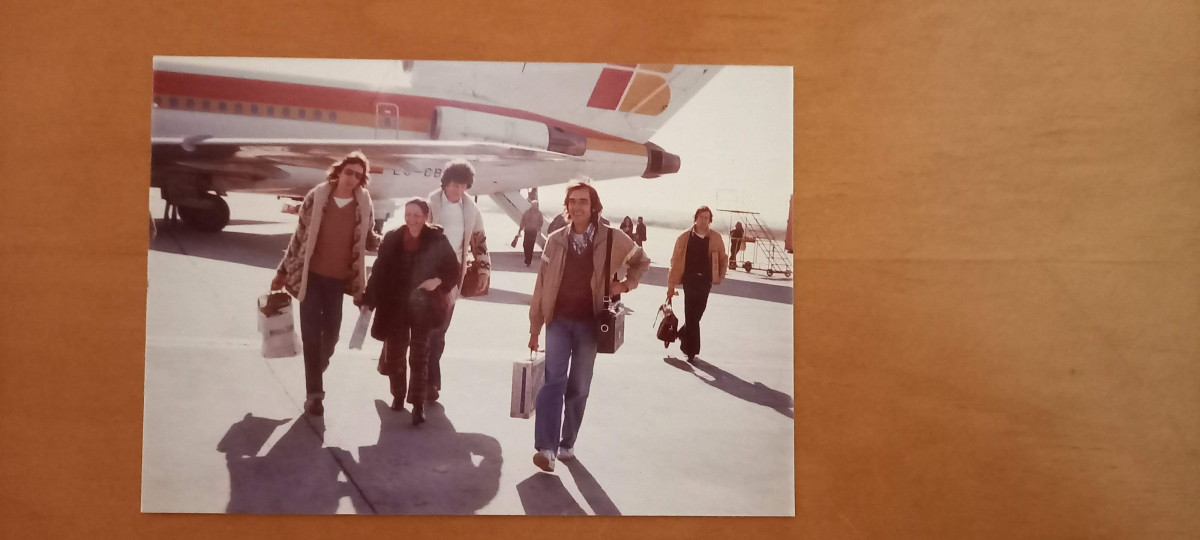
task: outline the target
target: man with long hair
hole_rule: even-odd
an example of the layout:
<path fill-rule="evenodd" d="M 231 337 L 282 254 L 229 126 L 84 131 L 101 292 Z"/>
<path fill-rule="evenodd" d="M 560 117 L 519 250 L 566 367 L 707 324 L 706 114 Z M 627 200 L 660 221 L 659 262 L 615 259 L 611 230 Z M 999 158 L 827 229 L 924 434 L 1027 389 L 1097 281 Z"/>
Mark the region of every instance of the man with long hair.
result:
<path fill-rule="evenodd" d="M 371 196 L 366 190 L 369 180 L 370 163 L 362 152 L 354 151 L 328 168 L 327 181 L 315 187 L 306 195 L 299 211 L 299 222 L 271 284 L 271 290 L 285 289 L 300 302 L 300 322 L 305 370 L 306 392 L 305 413 L 318 416 L 323 414 L 323 372 L 328 366 L 338 339 L 342 316 L 343 295 L 350 295 L 358 306 L 366 287 L 365 253 L 377 247 L 381 238 L 371 230 L 374 220 Z"/>

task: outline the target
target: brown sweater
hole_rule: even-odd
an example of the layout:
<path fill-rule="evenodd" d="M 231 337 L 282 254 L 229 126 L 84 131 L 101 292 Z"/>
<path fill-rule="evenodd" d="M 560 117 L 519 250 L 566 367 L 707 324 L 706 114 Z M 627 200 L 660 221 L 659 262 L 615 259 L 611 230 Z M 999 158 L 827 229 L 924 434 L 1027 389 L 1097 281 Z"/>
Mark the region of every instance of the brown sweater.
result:
<path fill-rule="evenodd" d="M 310 263 L 310 272 L 323 276 L 338 279 L 346 279 L 351 273 L 353 234 L 356 223 L 357 203 L 354 199 L 343 207 L 339 207 L 331 195 L 325 207 L 323 219 Z"/>

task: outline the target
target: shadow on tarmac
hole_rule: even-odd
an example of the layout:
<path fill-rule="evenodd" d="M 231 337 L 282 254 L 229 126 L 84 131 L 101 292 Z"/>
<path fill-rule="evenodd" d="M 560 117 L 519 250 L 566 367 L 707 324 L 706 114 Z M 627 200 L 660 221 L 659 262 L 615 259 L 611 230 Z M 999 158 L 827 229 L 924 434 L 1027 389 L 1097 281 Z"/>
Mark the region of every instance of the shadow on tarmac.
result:
<path fill-rule="evenodd" d="M 579 490 L 596 515 L 601 516 L 618 516 L 622 515 L 615 504 L 579 459 L 560 462 L 560 465 L 565 465 L 571 473 Z"/>
<path fill-rule="evenodd" d="M 272 514 L 331 514 L 337 511 L 339 499 L 356 492 L 353 485 L 338 479 L 343 467 L 322 446 L 324 423 L 319 419 L 297 419 L 265 456 L 256 456 L 275 428 L 289 421 L 254 417 L 248 413 L 244 419 L 232 425 L 216 448 L 225 454 L 230 477 L 230 499 L 226 509 L 226 513 Z"/>
<path fill-rule="evenodd" d="M 528 306 L 532 298 L 531 294 L 522 293 L 495 288 L 490 288 L 488 294 L 481 296 L 462 298 L 459 300 L 474 301 L 492 303 L 499 303 Z"/>
<path fill-rule="evenodd" d="M 557 475 L 538 472 L 519 483 L 516 487 L 526 515 L 543 516 L 579 516 L 588 514 L 573 497 Z M 618 516 L 622 514 L 604 490 L 583 464 L 577 459 L 558 462 L 558 467 L 566 467 L 572 475 L 577 487 L 596 516 Z"/>
<path fill-rule="evenodd" d="M 694 360 L 694 366 L 685 361 L 671 356 L 664 358 L 664 362 L 678 369 L 692 374 L 707 384 L 740 399 L 770 408 L 787 417 L 794 419 L 794 399 L 785 393 L 772 389 L 757 381 L 752 384 L 742 379 L 698 358 Z M 712 380 L 702 377 L 696 372 L 696 368 L 712 377 Z"/>
<path fill-rule="evenodd" d="M 499 442 L 483 434 L 457 433 L 440 404 L 426 405 L 426 423 L 413 428 L 409 412 L 392 411 L 382 400 L 374 401 L 381 426 L 378 444 L 359 448 L 357 462 L 346 449 L 322 446 L 325 429 L 323 418 L 304 416 L 296 420 L 265 456 L 256 456 L 275 429 L 289 421 L 255 417 L 249 413 L 240 421 L 232 425 L 216 448 L 226 454 L 231 490 L 227 513 L 278 514 L 331 514 L 337 512 L 340 499 L 350 495 L 357 513 L 470 515 L 478 511 L 495 497 L 498 491 L 502 460 Z"/>
<path fill-rule="evenodd" d="M 292 233 L 264 234 L 230 231 L 215 233 L 202 233 L 180 223 L 170 224 L 157 219 L 158 236 L 150 241 L 150 250 L 198 257 L 272 269 L 278 266 Z M 725 295 L 792 305 L 793 301 L 793 290 L 791 286 L 728 279 L 713 287 L 710 294 Z M 533 266 L 525 268 L 521 252 L 495 252 L 491 254 L 493 268 L 499 271 L 535 273 L 540 265 L 540 249 L 535 254 Z M 487 295 L 473 300 L 528 306 L 532 291 L 526 293 L 494 289 Z M 640 283 L 666 288 L 668 268 L 652 266 Z"/>
<path fill-rule="evenodd" d="M 157 236 L 150 241 L 149 247 L 151 251 L 179 254 L 264 268 L 276 269 L 291 238 L 291 233 L 275 234 L 266 234 L 226 231 L 215 233 L 200 232 L 181 224 L 165 225 L 160 223 Z M 264 281 L 269 281 L 270 275 Z"/>
<path fill-rule="evenodd" d="M 539 516 L 581 516 L 588 515 L 567 490 L 558 476 L 539 472 L 517 484 L 516 488 L 526 515 Z"/>
<path fill-rule="evenodd" d="M 417 427 L 411 426 L 411 411 L 393 411 L 381 400 L 376 400 L 375 405 L 380 423 L 379 441 L 376 445 L 359 448 L 359 460 L 347 462 L 346 472 L 363 493 L 375 513 L 388 514 L 470 515 L 475 513 L 493 499 L 498 492 L 502 459 L 500 443 L 495 439 L 482 434 L 458 433 L 440 404 L 426 404 L 426 423 Z"/>

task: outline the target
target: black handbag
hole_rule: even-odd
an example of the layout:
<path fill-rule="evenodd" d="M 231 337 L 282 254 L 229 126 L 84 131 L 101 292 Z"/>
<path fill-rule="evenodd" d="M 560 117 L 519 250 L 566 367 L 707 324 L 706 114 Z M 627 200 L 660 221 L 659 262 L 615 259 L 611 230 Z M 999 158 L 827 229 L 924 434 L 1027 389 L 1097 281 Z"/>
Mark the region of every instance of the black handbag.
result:
<path fill-rule="evenodd" d="M 672 343 L 678 338 L 678 319 L 674 314 L 670 299 L 661 305 L 656 316 L 657 329 L 656 334 L 657 339 L 664 342 L 664 349 Z M 663 317 L 659 323 L 659 316 Z"/>
<path fill-rule="evenodd" d="M 608 229 L 604 275 L 606 292 L 603 303 L 603 308 L 597 317 L 596 326 L 597 353 L 613 354 L 623 344 L 625 311 L 623 306 L 619 301 L 619 297 L 615 298 L 609 294 L 608 288 L 612 278 L 611 265 L 612 227 L 605 227 Z"/>

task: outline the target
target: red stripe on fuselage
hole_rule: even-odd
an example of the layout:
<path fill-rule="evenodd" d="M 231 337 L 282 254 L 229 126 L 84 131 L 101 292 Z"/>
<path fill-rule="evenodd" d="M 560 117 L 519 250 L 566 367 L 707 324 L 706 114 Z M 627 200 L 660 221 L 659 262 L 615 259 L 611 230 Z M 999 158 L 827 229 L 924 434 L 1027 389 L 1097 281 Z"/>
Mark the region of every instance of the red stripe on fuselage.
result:
<path fill-rule="evenodd" d="M 155 70 L 154 75 L 154 93 L 204 99 L 248 102 L 376 115 L 376 103 L 395 103 L 403 116 L 426 120 L 431 118 L 435 107 L 446 106 L 534 121 L 593 138 L 628 142 L 632 141 L 522 110 L 437 98 L 400 94 L 389 94 L 370 91 L 224 76 L 203 75 Z"/>

